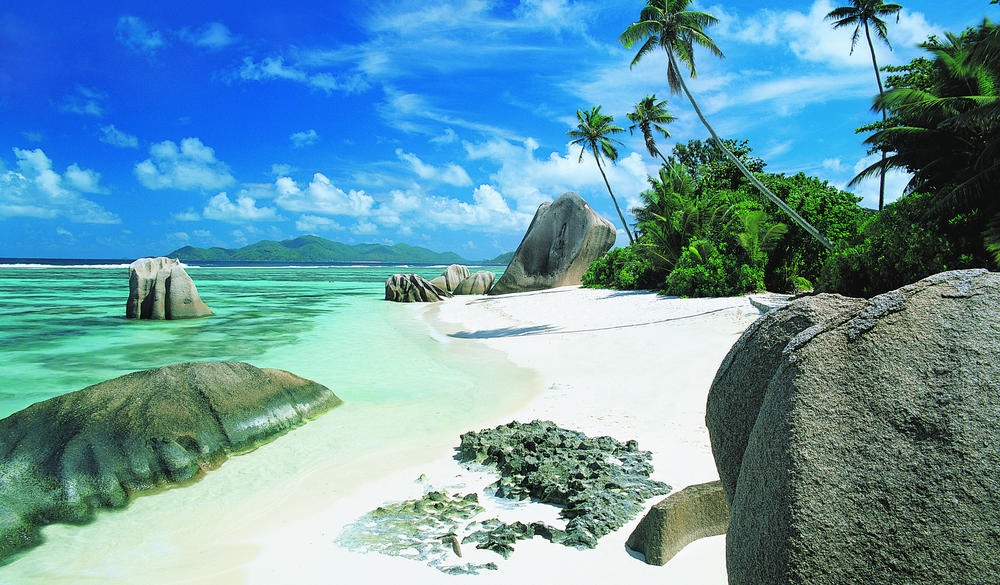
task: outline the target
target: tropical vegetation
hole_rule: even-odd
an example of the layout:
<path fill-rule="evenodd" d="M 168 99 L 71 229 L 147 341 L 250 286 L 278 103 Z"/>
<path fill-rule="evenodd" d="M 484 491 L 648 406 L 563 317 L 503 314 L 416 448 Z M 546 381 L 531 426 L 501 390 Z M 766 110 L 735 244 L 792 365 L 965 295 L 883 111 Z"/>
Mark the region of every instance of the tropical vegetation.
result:
<path fill-rule="evenodd" d="M 592 265 L 583 280 L 586 285 L 630 289 L 652 289 L 683 296 L 719 296 L 766 290 L 787 292 L 822 290 L 869 297 L 944 270 L 973 267 L 998 268 L 1000 256 L 1000 31 L 991 21 L 920 44 L 928 54 L 902 67 L 878 67 L 873 37 L 888 44 L 886 17 L 898 14 L 902 6 L 875 0 L 852 0 L 826 15 L 835 28 L 853 26 L 851 52 L 864 32 L 876 74 L 877 93 L 872 108 L 882 119 L 861 129 L 872 152 L 882 153 L 880 159 L 860 173 L 849 186 L 869 177 L 880 176 L 879 211 L 860 208 L 859 198 L 815 177 L 769 173 L 746 141 L 719 138 L 684 82 L 684 73 L 695 76 L 694 49 L 696 45 L 721 58 L 722 52 L 704 30 L 717 20 L 707 13 L 688 10 L 691 0 L 648 0 L 639 17 L 619 38 L 625 48 L 639 47 L 632 66 L 654 50 L 663 49 L 667 57 L 667 83 L 673 94 L 684 93 L 711 139 L 677 143 L 666 157 L 656 141 L 670 136 L 665 126 L 674 121 L 665 101 L 647 94 L 628 115 L 631 133 L 640 132 L 646 152 L 663 163 L 632 211 L 635 223 L 630 227 L 615 202 L 631 245 L 612 250 Z M 883 206 L 885 172 L 901 168 L 913 177 L 902 198 Z M 612 162 L 619 153 L 584 134 L 587 112 L 580 111 L 577 143 L 594 153 L 600 169 L 602 152 Z M 595 135 L 609 138 L 622 131 L 607 117 L 605 130 Z"/>

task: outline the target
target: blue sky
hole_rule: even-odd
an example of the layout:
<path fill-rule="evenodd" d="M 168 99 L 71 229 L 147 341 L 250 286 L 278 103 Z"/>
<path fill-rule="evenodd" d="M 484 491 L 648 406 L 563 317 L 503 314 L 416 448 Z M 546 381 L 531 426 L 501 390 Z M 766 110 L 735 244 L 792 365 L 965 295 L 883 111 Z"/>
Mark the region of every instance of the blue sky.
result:
<path fill-rule="evenodd" d="M 617 43 L 618 35 L 637 17 L 643 3 L 576 0 L 382 0 L 284 3 L 264 2 L 8 2 L 0 11 L 0 257 L 128 258 L 163 254 L 184 245 L 237 247 L 263 239 L 281 240 L 309 233 L 348 243 L 409 243 L 480 260 L 516 248 L 538 204 L 574 190 L 605 216 L 619 223 L 592 158 L 578 163 L 579 150 L 569 145 L 576 110 L 598 105 L 627 128 L 626 112 L 647 93 L 666 99 L 677 119 L 660 148 L 668 153 L 674 142 L 708 137 L 685 100 L 669 94 L 665 82 L 665 57 L 654 53 L 630 71 L 631 53 Z M 834 31 L 822 17 L 837 4 L 829 0 L 699 2 L 696 6 L 721 20 L 709 32 L 726 55 L 724 60 L 700 52 L 692 90 L 721 136 L 748 140 L 771 172 L 806 172 L 843 187 L 865 163 L 866 149 L 853 129 L 875 119 L 869 108 L 876 86 L 866 45 L 849 55 L 850 30 Z M 905 0 L 900 19 L 889 21 L 893 51 L 877 46 L 880 63 L 905 63 L 922 52 L 915 46 L 929 35 L 962 30 L 1000 12 L 986 0 L 933 1 Z M 608 175 L 619 199 L 631 208 L 656 167 L 638 138 L 624 134 L 620 159 Z M 877 183 L 857 188 L 866 206 L 874 206 Z M 907 177 L 889 179 L 889 199 L 898 196 Z"/>

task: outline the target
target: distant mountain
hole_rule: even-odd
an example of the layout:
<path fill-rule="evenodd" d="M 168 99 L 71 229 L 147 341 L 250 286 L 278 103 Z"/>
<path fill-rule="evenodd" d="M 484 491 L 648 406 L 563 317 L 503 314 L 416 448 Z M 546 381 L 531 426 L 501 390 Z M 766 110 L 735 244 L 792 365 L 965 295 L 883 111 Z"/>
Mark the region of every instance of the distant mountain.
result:
<path fill-rule="evenodd" d="M 186 246 L 169 253 L 169 257 L 180 258 L 183 262 L 202 261 L 239 262 L 349 262 L 450 264 L 455 263 L 470 264 L 471 262 L 452 252 L 439 253 L 425 248 L 401 244 L 390 246 L 378 244 L 367 244 L 349 245 L 310 235 L 279 242 L 265 240 L 237 249 L 229 249 L 217 247 L 205 248 Z"/>
<path fill-rule="evenodd" d="M 482 263 L 485 265 L 494 265 L 498 266 L 502 265 L 504 266 L 509 265 L 514 256 L 515 252 L 512 251 L 501 254 L 494 258 L 489 260 L 484 260 Z"/>

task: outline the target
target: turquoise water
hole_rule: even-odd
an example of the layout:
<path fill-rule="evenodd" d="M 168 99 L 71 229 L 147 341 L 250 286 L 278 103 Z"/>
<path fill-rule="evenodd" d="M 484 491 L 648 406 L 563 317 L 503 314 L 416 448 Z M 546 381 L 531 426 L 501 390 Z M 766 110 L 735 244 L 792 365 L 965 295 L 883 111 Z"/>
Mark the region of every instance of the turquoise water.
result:
<path fill-rule="evenodd" d="M 390 266 L 330 267 L 188 267 L 202 298 L 216 314 L 210 318 L 172 321 L 138 321 L 124 318 L 128 287 L 127 267 L 99 267 L 0 268 L 0 398 L 0 419 L 37 401 L 134 371 L 190 360 L 239 360 L 265 367 L 290 368 L 278 363 L 256 363 L 269 354 L 278 362 L 283 354 L 300 363 L 303 354 L 320 348 L 296 346 L 319 330 L 341 329 L 344 340 L 339 351 L 324 351 L 325 369 L 336 377 L 338 367 L 354 378 L 363 370 L 373 374 L 386 364 L 378 362 L 380 356 L 391 360 L 391 338 L 363 324 L 410 311 L 383 300 L 385 278 L 396 272 L 414 272 L 430 278 L 439 275 L 442 267 L 419 268 Z M 350 346 L 365 347 L 368 359 L 361 362 L 351 359 Z"/>

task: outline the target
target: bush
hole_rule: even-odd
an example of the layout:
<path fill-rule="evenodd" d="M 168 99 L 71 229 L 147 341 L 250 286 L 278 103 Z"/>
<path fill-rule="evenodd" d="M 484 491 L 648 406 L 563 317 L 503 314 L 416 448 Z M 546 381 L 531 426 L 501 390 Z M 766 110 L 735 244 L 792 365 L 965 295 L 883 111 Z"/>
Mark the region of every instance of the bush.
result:
<path fill-rule="evenodd" d="M 623 290 L 656 290 L 662 286 L 663 275 L 655 270 L 653 264 L 643 255 L 630 246 L 623 248 L 614 248 L 603 255 L 592 263 L 581 279 L 584 286 L 595 288 L 609 288 Z"/>

